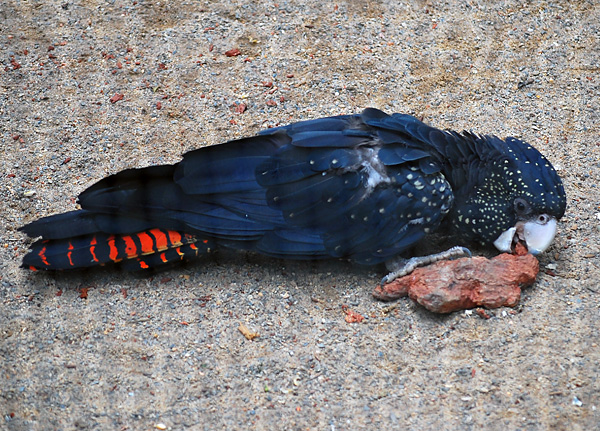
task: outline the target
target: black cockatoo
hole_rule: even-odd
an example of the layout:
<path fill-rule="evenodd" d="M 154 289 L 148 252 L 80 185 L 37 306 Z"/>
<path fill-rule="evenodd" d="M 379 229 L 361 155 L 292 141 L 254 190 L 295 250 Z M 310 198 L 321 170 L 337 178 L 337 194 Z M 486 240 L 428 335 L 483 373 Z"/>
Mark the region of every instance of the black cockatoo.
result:
<path fill-rule="evenodd" d="M 408 272 L 394 263 L 434 232 L 452 235 L 459 244 L 474 242 L 508 251 L 516 240 L 522 240 L 533 255 L 544 251 L 554 239 L 558 221 L 565 212 L 566 198 L 562 183 L 549 161 L 530 145 L 517 139 L 438 130 L 405 113 L 389 115 L 375 109 L 367 109 L 361 113 L 304 121 L 263 131 L 255 136 L 187 152 L 180 163 L 126 170 L 99 181 L 78 196 L 82 209 L 43 218 L 20 228 L 31 237 L 41 237 L 24 258 L 22 266 L 33 269 L 62 270 L 117 263 L 127 269 L 155 268 L 224 247 L 249 250 L 275 257 L 295 259 L 345 258 L 368 265 L 386 262 L 394 272 L 385 281 Z M 448 255 L 460 253 L 465 249 L 455 248 Z"/>

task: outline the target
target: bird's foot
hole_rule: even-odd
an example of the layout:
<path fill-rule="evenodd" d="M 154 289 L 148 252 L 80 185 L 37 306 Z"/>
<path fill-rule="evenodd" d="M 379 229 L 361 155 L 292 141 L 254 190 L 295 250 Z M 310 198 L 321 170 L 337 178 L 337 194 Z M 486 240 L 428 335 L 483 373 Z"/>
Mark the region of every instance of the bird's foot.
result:
<path fill-rule="evenodd" d="M 386 266 L 391 272 L 382 279 L 381 284 L 382 286 L 393 281 L 398 278 L 402 277 L 411 273 L 418 267 L 423 266 L 443 260 L 453 259 L 460 257 L 471 257 L 472 255 L 469 249 L 459 246 L 455 246 L 445 251 L 438 253 L 425 256 L 413 257 L 409 259 L 398 258 L 387 261 Z"/>

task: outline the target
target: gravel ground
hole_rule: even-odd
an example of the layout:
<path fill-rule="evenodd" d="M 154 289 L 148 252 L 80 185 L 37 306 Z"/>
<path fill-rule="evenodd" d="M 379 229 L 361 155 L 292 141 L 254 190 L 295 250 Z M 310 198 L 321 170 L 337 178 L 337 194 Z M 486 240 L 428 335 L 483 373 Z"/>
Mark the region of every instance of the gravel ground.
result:
<path fill-rule="evenodd" d="M 0 4 L 0 126 L 2 186 L 0 190 L 0 430 L 289 429 L 600 430 L 600 275 L 599 120 L 600 8 L 591 1 L 462 1 L 430 2 L 360 1 L 318 2 L 184 1 L 180 2 L 5 0 Z M 383 268 L 362 268 L 343 262 L 283 262 L 246 253 L 224 253 L 144 279 L 112 269 L 78 274 L 35 274 L 18 268 L 29 242 L 16 229 L 35 218 L 75 208 L 75 197 L 94 182 L 121 169 L 175 161 L 187 150 L 251 134 L 265 127 L 327 115 L 358 112 L 366 106 L 417 115 L 437 127 L 523 137 L 548 156 L 564 180 L 570 202 L 554 246 L 541 259 L 542 273 L 516 309 L 496 309 L 488 321 L 469 311 L 438 317 L 405 300 L 389 305 L 375 301 L 370 292 L 384 272 Z M 344 322 L 343 305 L 367 317 L 360 325 Z M 261 335 L 250 342 L 239 331 L 240 323 Z M 236 48 L 241 55 L 225 55 Z"/>

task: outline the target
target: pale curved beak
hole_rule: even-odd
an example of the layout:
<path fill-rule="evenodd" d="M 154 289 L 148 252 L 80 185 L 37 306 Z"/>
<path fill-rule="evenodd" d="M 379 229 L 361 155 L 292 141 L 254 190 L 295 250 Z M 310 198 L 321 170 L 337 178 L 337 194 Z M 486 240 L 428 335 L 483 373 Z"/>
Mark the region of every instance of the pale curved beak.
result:
<path fill-rule="evenodd" d="M 515 226 L 510 228 L 501 234 L 494 242 L 494 246 L 499 250 L 503 252 L 511 252 L 513 243 L 517 239 L 524 241 L 530 254 L 538 255 L 545 251 L 551 244 L 556 234 L 557 228 L 557 221 L 554 217 L 546 216 L 525 222 L 518 222 Z"/>
<path fill-rule="evenodd" d="M 557 220 L 551 216 L 545 224 L 538 221 L 530 221 L 523 224 L 522 235 L 529 252 L 534 255 L 542 254 L 551 244 L 556 234 L 557 228 Z"/>
<path fill-rule="evenodd" d="M 512 250 L 513 239 L 514 239 L 516 232 L 516 227 L 512 227 L 502 233 L 493 243 L 498 250 L 502 252 L 506 252 L 510 253 Z"/>

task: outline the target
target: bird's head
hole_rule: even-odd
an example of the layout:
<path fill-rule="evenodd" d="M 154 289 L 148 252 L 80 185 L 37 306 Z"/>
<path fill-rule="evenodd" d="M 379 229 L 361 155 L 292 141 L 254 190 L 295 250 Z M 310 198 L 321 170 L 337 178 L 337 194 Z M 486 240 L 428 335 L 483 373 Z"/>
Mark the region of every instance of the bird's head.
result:
<path fill-rule="evenodd" d="M 466 236 L 485 245 L 492 244 L 500 251 L 509 252 L 517 241 L 524 243 L 532 254 L 537 255 L 546 250 L 553 241 L 557 228 L 557 222 L 564 214 L 566 207 L 566 197 L 562 182 L 552 165 L 543 155 L 529 144 L 514 138 L 508 138 L 504 141 L 498 138 L 485 136 L 477 138 L 484 142 L 485 154 L 481 154 L 481 162 L 477 168 L 479 173 L 470 178 L 468 187 L 463 187 L 465 193 L 458 198 L 454 209 L 453 224 Z"/>

